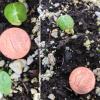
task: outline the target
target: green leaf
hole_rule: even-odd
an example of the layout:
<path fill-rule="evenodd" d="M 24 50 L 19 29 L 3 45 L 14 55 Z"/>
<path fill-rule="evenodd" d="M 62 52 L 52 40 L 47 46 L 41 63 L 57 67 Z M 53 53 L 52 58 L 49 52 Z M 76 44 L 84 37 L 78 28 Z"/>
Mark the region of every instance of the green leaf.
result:
<path fill-rule="evenodd" d="M 23 3 L 17 2 L 13 3 L 11 3 L 6 6 L 4 10 L 4 15 L 7 20 L 13 25 L 17 25 L 18 26 L 22 24 L 22 22 L 24 22 L 27 18 L 27 12 L 26 8 Z"/>
<path fill-rule="evenodd" d="M 0 71 L 0 93 L 5 94 L 3 95 L 8 95 L 11 91 L 11 86 L 12 84 L 10 76 L 8 75 L 9 74 L 4 71 Z"/>
<path fill-rule="evenodd" d="M 58 18 L 56 22 L 57 24 L 61 29 L 62 30 L 68 33 L 72 32 L 73 33 L 74 24 L 74 20 L 73 19 L 70 15 L 66 14 L 67 15 L 62 15 Z"/>

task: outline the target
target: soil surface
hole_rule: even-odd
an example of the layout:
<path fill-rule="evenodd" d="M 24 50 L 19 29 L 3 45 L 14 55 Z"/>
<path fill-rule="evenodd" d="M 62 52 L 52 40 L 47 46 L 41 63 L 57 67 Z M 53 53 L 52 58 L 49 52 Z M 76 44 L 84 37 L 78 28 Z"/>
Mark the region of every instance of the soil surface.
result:
<path fill-rule="evenodd" d="M 38 81 L 38 73 L 39 65 L 38 54 L 34 59 L 34 61 L 28 66 L 30 67 L 28 71 L 27 72 L 23 72 L 21 76 L 17 82 L 14 82 L 13 80 L 13 87 L 12 85 L 13 90 L 15 90 L 18 92 L 14 93 L 13 93 L 9 96 L 4 97 L 5 99 L 6 100 L 33 100 L 32 97 L 33 99 L 33 95 L 31 93 L 31 88 L 33 88 L 37 89 L 38 92 L 38 86 L 39 86 L 38 82 L 32 83 L 31 80 L 36 77 Z M 26 4 L 28 5 L 28 17 L 26 21 L 20 26 L 18 27 L 24 29 L 29 35 L 31 37 L 33 35 L 32 30 L 36 23 L 37 22 L 33 22 L 33 24 L 31 21 L 33 17 L 37 19 L 39 14 L 38 15 L 37 8 L 39 5 L 39 1 L 37 0 L 26 0 Z M 12 2 L 15 2 L 19 0 L 0 0 L 0 33 L 1 33 L 6 29 L 11 27 L 15 27 L 17 26 L 12 26 L 5 18 L 3 13 L 4 7 L 8 4 Z M 34 38 L 31 39 L 32 44 L 30 52 L 23 58 L 21 59 L 27 59 L 27 57 L 33 54 L 34 54 L 35 51 L 39 49 L 38 48 L 34 41 Z M 9 70 L 10 68 L 6 66 L 7 63 L 8 65 L 13 61 L 5 57 L 0 53 L 0 60 L 4 60 L 5 61 L 5 66 L 3 68 L 4 71 L 9 72 Z M 22 89 L 22 91 L 17 90 L 17 87 L 21 87 Z M 37 35 L 34 35 L 34 37 L 37 37 Z M 26 82 L 25 79 L 25 78 L 27 78 Z"/>
<path fill-rule="evenodd" d="M 80 0 L 41 0 L 41 4 L 39 6 L 39 1 L 37 0 L 26 0 L 26 4 L 28 5 L 28 19 L 18 28 L 21 28 L 28 32 L 29 35 L 31 39 L 32 44 L 30 52 L 26 55 L 23 59 L 27 60 L 28 57 L 33 55 L 33 62 L 29 65 L 29 69 L 25 72 L 22 73 L 18 81 L 13 81 L 13 87 L 12 85 L 13 93 L 8 96 L 4 96 L 3 100 L 35 100 L 34 97 L 34 92 L 33 95 L 31 89 L 35 89 L 36 95 L 39 91 L 39 80 L 38 76 L 40 70 L 41 78 L 42 76 L 41 83 L 41 100 L 100 100 L 100 90 L 99 92 L 99 96 L 96 90 L 99 86 L 100 89 L 100 74 L 96 77 L 96 85 L 94 90 L 87 94 L 83 95 L 79 95 L 73 92 L 69 85 L 69 76 L 73 69 L 77 68 L 78 66 L 82 66 L 90 68 L 93 71 L 100 67 L 100 32 L 99 26 L 100 28 L 100 23 L 97 24 L 97 17 L 95 13 L 96 11 L 100 12 L 100 8 L 92 3 L 88 2 L 89 3 L 86 3 Z M 75 22 L 75 28 L 74 26 L 75 35 L 68 35 L 61 30 L 56 24 L 55 21 L 61 14 L 68 14 L 72 16 Z M 15 27 L 10 24 L 5 18 L 3 12 L 5 6 L 11 2 L 19 1 L 17 0 L 0 0 L 0 34 L 6 29 L 11 27 Z M 1 69 L 9 73 L 11 70 L 8 65 L 14 61 L 4 57 L 1 53 L 0 55 L 0 61 L 4 60 L 5 64 Z M 41 29 L 41 50 L 38 53 L 38 44 L 35 39 L 38 39 L 38 34 Z M 91 42 L 88 48 L 85 44 L 88 39 Z M 38 19 L 40 13 L 41 20 L 40 23 Z M 42 28 L 38 30 L 39 26 L 39 22 Z M 39 61 L 39 57 L 41 57 L 41 61 Z M 40 63 L 41 65 L 39 69 L 39 67 Z M 12 71 L 10 74 L 14 73 Z M 34 80 L 35 78 L 35 82 L 33 82 Z"/>
<path fill-rule="evenodd" d="M 44 59 L 44 58 L 48 57 L 48 54 L 52 53 L 54 56 L 56 61 L 54 67 L 53 65 L 53 70 L 51 70 L 48 63 L 46 64 L 43 63 L 41 68 L 41 72 L 43 75 L 47 75 L 46 72 L 48 69 L 50 72 L 52 71 L 55 73 L 49 78 L 51 79 L 43 79 L 42 77 L 41 89 L 42 93 L 41 96 L 42 100 L 52 100 L 51 98 L 55 97 L 55 100 L 100 100 L 100 99 L 99 95 L 98 97 L 95 91 L 96 87 L 100 87 L 100 81 L 97 81 L 96 84 L 95 89 L 89 93 L 85 95 L 79 95 L 73 92 L 69 85 L 69 76 L 73 69 L 74 69 L 79 66 L 84 66 L 90 68 L 92 71 L 97 68 L 100 68 L 100 61 L 99 63 L 100 57 L 100 52 L 97 51 L 97 47 L 98 48 L 100 49 L 99 45 L 100 43 L 100 34 L 98 30 L 99 26 L 97 24 L 97 16 L 95 15 L 95 11 L 100 11 L 100 8 L 99 8 L 95 5 L 91 3 L 87 3 L 83 2 L 80 0 L 77 2 L 77 0 L 74 0 L 75 2 L 72 0 L 42 0 L 41 5 L 42 9 L 45 13 L 44 14 L 44 19 L 42 16 L 41 21 L 42 19 L 41 24 L 42 24 L 41 28 L 41 32 L 42 42 L 45 41 L 45 45 L 43 53 L 44 53 L 44 57 L 42 57 L 42 63 Z M 60 16 L 60 14 L 68 14 L 72 16 L 75 22 L 75 28 L 74 26 L 75 34 L 74 36 L 68 35 L 65 33 L 56 25 L 55 20 L 56 17 Z M 86 49 L 88 48 L 84 46 L 84 44 L 87 39 L 94 41 L 91 45 L 89 49 Z M 49 95 L 51 94 L 53 95 L 50 99 Z M 55 32 L 54 36 L 53 34 L 52 36 L 52 32 Z"/>

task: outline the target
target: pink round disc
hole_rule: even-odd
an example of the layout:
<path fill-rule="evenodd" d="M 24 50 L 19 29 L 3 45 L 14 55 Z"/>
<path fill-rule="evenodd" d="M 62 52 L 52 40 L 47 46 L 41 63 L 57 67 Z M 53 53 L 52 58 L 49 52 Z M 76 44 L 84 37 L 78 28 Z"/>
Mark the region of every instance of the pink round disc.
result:
<path fill-rule="evenodd" d="M 31 45 L 31 41 L 27 33 L 27 31 L 26 33 L 23 29 L 17 28 L 10 28 L 6 30 L 1 34 L 0 41 L 0 49 L 2 53 L 2 54 L 11 59 L 18 59 L 23 57 L 29 52 Z"/>
<path fill-rule="evenodd" d="M 93 90 L 95 86 L 95 77 L 93 72 L 89 69 L 85 67 L 79 67 L 75 69 L 71 72 L 69 79 L 69 82 L 70 86 L 74 92 L 76 92 L 78 94 L 86 94 Z"/>

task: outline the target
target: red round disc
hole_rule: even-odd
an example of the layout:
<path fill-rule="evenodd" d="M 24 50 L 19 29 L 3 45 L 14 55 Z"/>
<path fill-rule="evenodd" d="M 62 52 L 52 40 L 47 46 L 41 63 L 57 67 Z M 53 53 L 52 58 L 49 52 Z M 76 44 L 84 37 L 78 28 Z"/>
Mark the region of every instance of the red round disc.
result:
<path fill-rule="evenodd" d="M 18 59 L 23 57 L 29 52 L 31 45 L 31 41 L 27 33 L 27 31 L 26 33 L 23 29 L 17 28 L 10 28 L 6 30 L 1 34 L 0 41 L 0 49 L 2 53 L 2 54 L 11 59 Z"/>
<path fill-rule="evenodd" d="M 70 86 L 74 92 L 78 93 L 79 94 L 86 94 L 90 92 L 90 91 L 94 89 L 95 85 L 95 77 L 93 72 L 89 69 L 85 67 L 79 67 L 75 69 L 71 72 L 69 79 L 69 82 Z"/>

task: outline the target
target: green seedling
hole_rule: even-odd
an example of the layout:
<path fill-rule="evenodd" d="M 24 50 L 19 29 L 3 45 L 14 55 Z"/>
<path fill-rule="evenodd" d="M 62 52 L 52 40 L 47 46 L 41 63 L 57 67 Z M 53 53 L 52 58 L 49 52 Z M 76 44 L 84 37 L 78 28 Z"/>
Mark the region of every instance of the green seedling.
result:
<path fill-rule="evenodd" d="M 8 21 L 9 22 L 13 25 L 19 26 L 20 25 L 27 19 L 27 10 L 23 3 L 17 2 L 13 3 L 11 3 L 6 6 L 4 10 L 4 15 L 5 17 Z"/>
<path fill-rule="evenodd" d="M 0 71 L 0 93 L 4 94 L 5 95 L 9 95 L 11 92 L 11 86 L 12 84 L 10 76 L 8 75 L 9 74 L 4 71 Z"/>
<path fill-rule="evenodd" d="M 66 32 L 68 34 L 74 34 L 74 21 L 72 17 L 70 15 L 66 14 L 67 15 L 62 15 L 58 18 L 56 22 L 57 24 L 61 29 L 62 30 Z"/>

